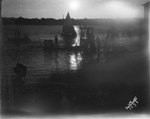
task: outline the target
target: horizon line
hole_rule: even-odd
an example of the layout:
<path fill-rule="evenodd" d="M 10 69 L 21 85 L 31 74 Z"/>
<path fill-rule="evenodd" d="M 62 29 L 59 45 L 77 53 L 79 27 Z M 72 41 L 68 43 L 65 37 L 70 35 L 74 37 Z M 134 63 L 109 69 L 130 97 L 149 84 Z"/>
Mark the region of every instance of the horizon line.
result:
<path fill-rule="evenodd" d="M 136 17 L 132 18 L 134 17 L 130 18 L 132 17 L 118 18 L 108 18 L 110 17 L 106 18 L 105 17 L 101 18 L 70 18 L 73 19 L 78 20 L 91 19 L 142 19 L 145 17 Z M 30 18 L 28 17 L 21 17 L 23 16 L 17 17 L 12 17 L 2 16 L 2 18 L 12 18 L 19 19 L 17 18 L 31 19 L 51 19 L 58 20 L 62 20 L 65 18 L 60 18 L 46 17 L 48 18 L 44 17 L 39 18 L 37 17 Z"/>

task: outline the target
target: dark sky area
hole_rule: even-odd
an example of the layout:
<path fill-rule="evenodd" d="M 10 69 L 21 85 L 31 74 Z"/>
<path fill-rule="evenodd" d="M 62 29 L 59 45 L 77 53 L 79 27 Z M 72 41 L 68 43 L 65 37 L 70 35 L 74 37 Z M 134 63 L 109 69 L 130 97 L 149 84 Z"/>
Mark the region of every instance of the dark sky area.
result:
<path fill-rule="evenodd" d="M 69 11 L 72 17 L 77 19 L 81 18 L 134 18 L 143 17 L 143 6 L 142 6 L 144 3 L 150 1 L 148 0 L 3 0 L 2 5 L 2 16 L 5 17 L 16 17 L 35 18 L 54 18 L 59 19 L 68 13 Z"/>

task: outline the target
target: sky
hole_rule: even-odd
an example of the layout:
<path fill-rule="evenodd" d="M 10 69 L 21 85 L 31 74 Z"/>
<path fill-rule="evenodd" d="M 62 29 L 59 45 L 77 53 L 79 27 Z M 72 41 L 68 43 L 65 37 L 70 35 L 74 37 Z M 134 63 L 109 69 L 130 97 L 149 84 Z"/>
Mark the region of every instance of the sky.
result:
<path fill-rule="evenodd" d="M 5 17 L 15 17 L 34 18 L 51 18 L 60 19 L 66 16 L 67 12 L 69 12 L 72 18 L 78 19 L 89 18 L 136 18 L 143 17 L 143 11 L 144 9 L 142 5 L 146 2 L 150 1 L 148 0 L 3 0 L 2 3 L 2 16 Z"/>

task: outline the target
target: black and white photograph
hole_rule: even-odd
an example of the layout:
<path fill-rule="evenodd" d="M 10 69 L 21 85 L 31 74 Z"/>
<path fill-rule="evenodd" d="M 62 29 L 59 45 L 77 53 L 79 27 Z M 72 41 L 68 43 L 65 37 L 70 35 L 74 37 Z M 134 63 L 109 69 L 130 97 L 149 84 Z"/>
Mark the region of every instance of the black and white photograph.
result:
<path fill-rule="evenodd" d="M 1 118 L 21 119 L 22 117 L 27 118 L 37 118 L 41 119 L 46 118 L 90 119 L 113 118 L 138 118 L 147 119 L 150 111 L 150 93 L 149 89 L 150 81 L 149 65 L 150 59 L 150 23 L 150 0 L 0 0 L 0 86 L 0 114 Z"/>

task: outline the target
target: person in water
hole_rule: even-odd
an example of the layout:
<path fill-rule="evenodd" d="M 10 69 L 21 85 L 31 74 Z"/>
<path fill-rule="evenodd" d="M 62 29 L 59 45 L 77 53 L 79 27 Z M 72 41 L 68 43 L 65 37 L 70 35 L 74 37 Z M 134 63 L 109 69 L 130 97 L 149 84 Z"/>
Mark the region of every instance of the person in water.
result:
<path fill-rule="evenodd" d="M 20 97 L 22 97 L 25 92 L 25 87 L 24 82 L 27 71 L 26 65 L 25 67 L 23 64 L 19 63 L 17 63 L 15 67 L 14 66 L 13 70 L 15 74 L 14 78 L 13 76 L 13 82 L 12 80 L 13 86 L 14 97 L 16 101 L 20 99 Z"/>
<path fill-rule="evenodd" d="M 58 38 L 56 34 L 55 36 L 55 46 L 59 47 L 58 46 Z"/>

